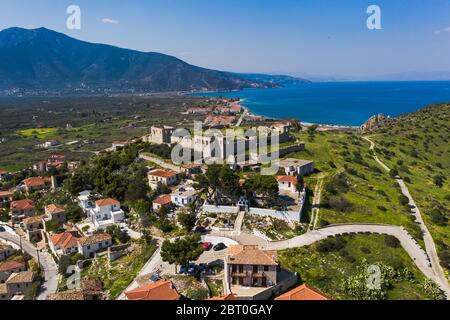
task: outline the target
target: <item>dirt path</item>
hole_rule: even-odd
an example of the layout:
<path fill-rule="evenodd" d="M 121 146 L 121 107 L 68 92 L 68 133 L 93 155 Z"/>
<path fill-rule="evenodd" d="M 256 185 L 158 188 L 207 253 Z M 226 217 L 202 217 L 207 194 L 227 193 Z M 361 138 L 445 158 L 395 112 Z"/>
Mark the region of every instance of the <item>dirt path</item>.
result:
<path fill-rule="evenodd" d="M 402 194 L 409 199 L 409 205 L 412 209 L 412 212 L 416 218 L 416 222 L 420 225 L 421 230 L 423 234 L 425 244 L 425 248 L 430 264 L 431 262 L 432 269 L 437 279 L 436 281 L 440 286 L 447 294 L 447 296 L 450 300 L 450 285 L 440 264 L 439 259 L 434 241 L 431 234 L 428 229 L 422 217 L 420 210 L 417 206 L 409 191 L 408 187 L 402 179 L 398 177 L 396 181 L 399 185 L 401 189 Z M 374 152 L 374 158 L 388 173 L 392 170 L 379 159 Z M 370 150 L 373 151 L 375 147 L 375 143 L 368 137 L 362 137 L 370 143 Z"/>

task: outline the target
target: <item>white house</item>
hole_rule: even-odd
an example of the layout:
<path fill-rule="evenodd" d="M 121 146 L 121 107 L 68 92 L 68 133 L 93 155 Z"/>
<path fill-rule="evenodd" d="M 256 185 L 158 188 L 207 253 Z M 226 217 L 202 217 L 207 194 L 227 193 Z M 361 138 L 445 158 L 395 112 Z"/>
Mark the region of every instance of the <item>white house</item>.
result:
<path fill-rule="evenodd" d="M 115 199 L 110 198 L 106 199 L 102 199 L 95 202 L 95 207 L 88 211 L 88 216 L 91 221 L 94 225 L 96 229 L 103 229 L 113 224 L 119 223 L 123 221 L 125 217 L 124 211 L 120 208 L 120 202 Z"/>
<path fill-rule="evenodd" d="M 294 175 L 299 175 L 306 176 L 311 174 L 314 172 L 315 168 L 314 162 L 309 160 L 291 159 L 285 159 L 280 161 L 280 167 L 284 169 L 287 175 L 293 176 Z"/>
<path fill-rule="evenodd" d="M 286 191 L 293 192 L 293 193 L 297 192 L 297 177 L 295 176 L 278 176 L 277 178 L 279 190 L 282 191 Z"/>
<path fill-rule="evenodd" d="M 86 258 L 93 258 L 97 252 L 102 251 L 111 246 L 112 246 L 112 237 L 108 234 L 103 233 L 101 234 L 97 234 L 87 237 L 82 238 L 78 240 L 78 252 Z"/>
<path fill-rule="evenodd" d="M 78 252 L 78 240 L 81 238 L 77 231 L 70 232 L 65 232 L 58 234 L 56 234 L 50 237 L 49 246 L 51 250 L 54 254 L 58 256 L 67 255 Z"/>
<path fill-rule="evenodd" d="M 177 175 L 176 173 L 169 171 L 161 170 L 157 169 L 159 170 L 154 170 L 148 173 L 148 177 L 149 185 L 151 189 L 155 189 L 159 186 L 157 185 L 160 184 L 168 186 L 174 185 L 178 182 Z"/>
<path fill-rule="evenodd" d="M 172 203 L 178 206 L 183 207 L 188 206 L 195 201 L 196 192 L 194 191 L 178 190 L 180 191 L 175 192 L 171 194 L 171 199 Z"/>
<path fill-rule="evenodd" d="M 78 199 L 78 203 L 80 207 L 84 212 L 88 212 L 90 209 L 94 208 L 94 202 L 90 199 L 91 193 L 91 191 L 87 190 L 80 193 L 79 194 Z"/>

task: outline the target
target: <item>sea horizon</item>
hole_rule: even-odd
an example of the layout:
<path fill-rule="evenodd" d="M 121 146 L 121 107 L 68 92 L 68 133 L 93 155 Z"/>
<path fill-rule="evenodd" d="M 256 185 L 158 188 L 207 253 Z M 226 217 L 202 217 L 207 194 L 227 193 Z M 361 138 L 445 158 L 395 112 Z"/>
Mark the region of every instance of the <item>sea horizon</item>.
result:
<path fill-rule="evenodd" d="M 281 88 L 274 88 L 262 89 L 258 88 L 244 89 L 240 91 L 218 92 L 200 92 L 188 94 L 192 96 L 209 97 L 238 98 L 243 99 L 242 105 L 252 113 L 256 115 L 277 119 L 295 118 L 303 122 L 325 125 L 344 126 L 360 126 L 372 116 L 381 113 L 386 116 L 395 117 L 418 110 L 433 104 L 450 102 L 450 81 L 343 81 L 339 82 L 317 82 L 291 85 L 287 85 Z"/>

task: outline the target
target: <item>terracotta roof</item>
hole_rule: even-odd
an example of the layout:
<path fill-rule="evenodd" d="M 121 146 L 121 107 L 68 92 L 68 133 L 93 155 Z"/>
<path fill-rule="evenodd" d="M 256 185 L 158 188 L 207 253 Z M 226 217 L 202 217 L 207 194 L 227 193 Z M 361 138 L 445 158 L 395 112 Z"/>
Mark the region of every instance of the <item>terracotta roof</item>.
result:
<path fill-rule="evenodd" d="M 0 265 L 0 272 L 3 272 L 12 270 L 17 268 L 21 268 L 25 267 L 25 262 L 22 260 L 18 261 L 10 260 L 12 261 L 1 262 Z"/>
<path fill-rule="evenodd" d="M 24 200 L 20 200 L 11 202 L 10 209 L 27 209 L 34 208 L 35 206 L 35 202 L 29 199 L 22 199 Z"/>
<path fill-rule="evenodd" d="M 43 178 L 39 177 L 34 177 L 30 178 L 23 180 L 24 185 L 28 187 L 33 187 L 45 185 L 45 181 Z"/>
<path fill-rule="evenodd" d="M 63 155 L 52 155 L 47 158 L 49 159 L 63 159 L 67 158 Z"/>
<path fill-rule="evenodd" d="M 0 168 L 0 174 L 9 174 L 10 172 L 5 170 L 1 170 Z"/>
<path fill-rule="evenodd" d="M 27 218 L 22 221 L 23 223 L 23 224 L 27 225 L 31 224 L 40 223 L 42 222 L 43 216 L 34 216 Z"/>
<path fill-rule="evenodd" d="M 170 204 L 171 202 L 171 195 L 161 195 L 153 201 L 154 204 L 165 205 Z"/>
<path fill-rule="evenodd" d="M 175 177 L 176 175 L 176 173 L 168 171 L 160 170 L 154 170 L 149 173 L 149 175 L 164 178 L 168 178 Z"/>
<path fill-rule="evenodd" d="M 231 245 L 228 249 L 228 253 L 227 260 L 229 264 L 257 265 L 278 266 L 277 259 L 277 251 L 264 251 L 259 249 L 258 246 L 254 246 L 248 245 L 249 246 L 237 245 Z"/>
<path fill-rule="evenodd" d="M 331 300 L 331 299 L 322 293 L 310 287 L 305 284 L 302 285 L 290 291 L 285 293 L 274 300 Z"/>
<path fill-rule="evenodd" d="M 109 234 L 103 233 L 99 234 L 97 234 L 87 237 L 82 238 L 78 240 L 79 244 L 83 246 L 90 245 L 98 243 L 105 241 L 112 240 L 112 238 Z"/>
<path fill-rule="evenodd" d="M 82 290 L 70 290 L 72 291 L 58 292 L 60 293 L 50 294 L 47 296 L 47 300 L 58 301 L 81 301 L 85 300 L 84 294 Z"/>
<path fill-rule="evenodd" d="M 222 296 L 218 297 L 214 297 L 207 300 L 216 301 L 232 301 L 237 300 L 236 296 L 233 294 L 229 294 L 227 295 Z"/>
<path fill-rule="evenodd" d="M 104 199 L 98 200 L 96 201 L 96 205 L 100 207 L 103 206 L 107 206 L 119 204 L 121 203 L 118 200 L 110 198 L 106 198 L 108 199 Z"/>
<path fill-rule="evenodd" d="M 9 191 L 0 191 L 0 197 L 12 197 L 13 195 L 13 193 Z"/>
<path fill-rule="evenodd" d="M 103 287 L 101 281 L 93 279 L 86 279 L 82 280 L 82 288 L 84 293 L 93 294 L 98 294 L 103 292 Z"/>
<path fill-rule="evenodd" d="M 54 204 L 52 204 L 50 205 L 45 207 L 45 211 L 46 213 L 51 215 L 65 212 L 65 210 L 62 206 Z"/>
<path fill-rule="evenodd" d="M 80 238 L 78 232 L 74 231 L 72 232 L 66 232 L 54 235 L 50 239 L 54 247 L 58 246 L 64 248 L 69 248 L 76 247 Z"/>
<path fill-rule="evenodd" d="M 129 291 L 124 293 L 128 300 L 157 300 L 161 301 L 172 300 L 180 300 L 180 295 L 174 287 L 171 281 L 164 280 L 160 280 L 154 283 Z"/>
<path fill-rule="evenodd" d="M 294 184 L 295 186 L 297 183 L 297 177 L 293 176 L 278 176 L 277 179 L 278 182 L 289 182 Z"/>
<path fill-rule="evenodd" d="M 7 284 L 11 284 L 29 283 L 33 282 L 34 278 L 34 273 L 30 271 L 23 271 L 25 272 L 16 273 L 12 273 L 6 282 Z"/>

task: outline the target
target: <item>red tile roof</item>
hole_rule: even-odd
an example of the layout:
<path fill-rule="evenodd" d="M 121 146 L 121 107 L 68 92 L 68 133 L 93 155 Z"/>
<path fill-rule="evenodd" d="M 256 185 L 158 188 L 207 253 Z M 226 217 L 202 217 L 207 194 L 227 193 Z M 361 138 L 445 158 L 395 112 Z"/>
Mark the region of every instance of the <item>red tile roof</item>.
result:
<path fill-rule="evenodd" d="M 0 191 L 0 197 L 12 197 L 13 195 L 13 193 L 9 191 Z"/>
<path fill-rule="evenodd" d="M 157 300 L 161 301 L 174 300 L 180 300 L 180 295 L 174 287 L 171 281 L 159 280 L 159 281 L 124 293 L 128 300 Z"/>
<path fill-rule="evenodd" d="M 16 261 L 12 260 L 12 261 L 1 262 L 0 265 L 0 272 L 2 272 L 9 271 L 14 269 L 21 268 L 25 267 L 25 263 L 23 260 L 19 261 Z"/>
<path fill-rule="evenodd" d="M 51 237 L 51 241 L 54 247 L 58 246 L 64 248 L 69 248 L 76 247 L 78 244 L 78 240 L 80 239 L 80 235 L 76 232 L 65 232 L 63 233 L 57 234 Z"/>
<path fill-rule="evenodd" d="M 105 241 L 111 241 L 112 239 L 112 238 L 109 234 L 103 233 L 101 234 L 97 234 L 87 237 L 82 238 L 78 240 L 79 244 L 83 246 L 91 245 Z"/>
<path fill-rule="evenodd" d="M 27 218 L 22 221 L 24 225 L 26 225 L 38 223 L 42 223 L 42 218 L 44 217 L 40 216 L 35 216 Z"/>
<path fill-rule="evenodd" d="M 34 177 L 30 178 L 23 180 L 24 185 L 28 187 L 32 187 L 41 186 L 45 185 L 45 179 L 40 177 Z"/>
<path fill-rule="evenodd" d="M 277 179 L 278 182 L 289 182 L 294 184 L 295 186 L 297 183 L 297 177 L 293 176 L 278 176 Z"/>
<path fill-rule="evenodd" d="M 96 202 L 96 205 L 100 207 L 103 206 L 107 206 L 120 204 L 121 203 L 117 200 L 112 198 L 108 198 L 106 199 L 97 200 Z"/>
<path fill-rule="evenodd" d="M 24 200 L 20 200 L 11 202 L 10 207 L 10 209 L 19 209 L 21 210 L 34 208 L 35 206 L 35 204 L 33 200 L 27 199 L 22 199 Z"/>
<path fill-rule="evenodd" d="M 156 170 L 151 172 L 150 171 L 149 175 L 158 177 L 163 178 L 168 178 L 175 177 L 176 175 L 176 173 L 168 171 L 160 170 Z"/>
<path fill-rule="evenodd" d="M 161 196 L 160 196 L 153 201 L 154 204 L 165 205 L 170 204 L 171 202 L 171 196 L 169 195 L 163 195 Z"/>
<path fill-rule="evenodd" d="M 331 300 L 331 299 L 322 293 L 317 290 L 310 287 L 305 284 L 302 285 L 290 291 L 285 293 L 274 300 Z"/>
<path fill-rule="evenodd" d="M 10 172 L 0 169 L 0 174 L 9 174 Z"/>
<path fill-rule="evenodd" d="M 276 266 L 278 265 L 277 260 L 277 251 L 271 251 L 259 250 L 258 246 L 246 245 L 231 245 L 228 249 L 228 253 L 227 260 L 228 264 L 251 265 Z"/>
<path fill-rule="evenodd" d="M 50 205 L 45 207 L 45 211 L 46 213 L 51 215 L 59 213 L 65 212 L 65 209 L 62 207 L 56 204 L 52 204 Z"/>

